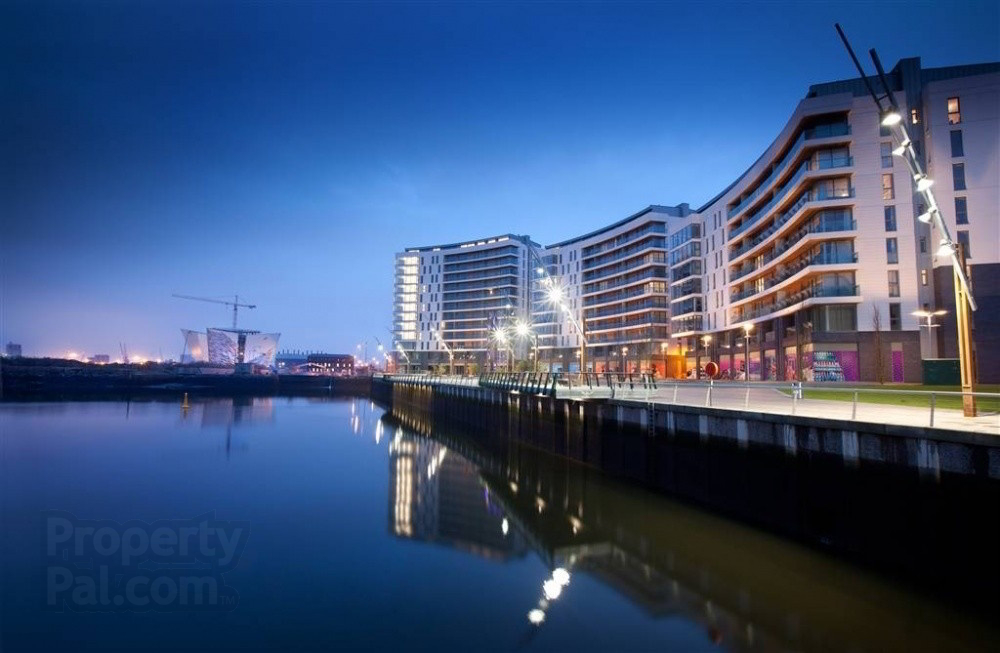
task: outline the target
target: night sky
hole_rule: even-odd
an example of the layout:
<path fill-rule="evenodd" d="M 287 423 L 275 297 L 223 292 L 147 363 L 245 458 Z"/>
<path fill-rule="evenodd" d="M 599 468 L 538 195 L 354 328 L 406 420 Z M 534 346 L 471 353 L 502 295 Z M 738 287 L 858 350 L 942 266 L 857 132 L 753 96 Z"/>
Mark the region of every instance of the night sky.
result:
<path fill-rule="evenodd" d="M 142 357 L 178 358 L 182 347 L 179 329 L 229 325 L 228 307 L 171 298 L 172 293 L 218 297 L 238 293 L 260 307 L 241 315 L 241 327 L 282 332 L 281 348 L 350 352 L 361 341 L 390 340 L 393 253 L 405 248 L 512 232 L 549 244 L 601 227 L 654 203 L 700 206 L 741 174 L 768 146 L 811 84 L 856 75 L 832 25 L 839 20 L 861 55 L 874 45 L 888 69 L 901 57 L 920 56 L 925 67 L 1000 60 L 1000 11 L 995 1 L 928 3 L 535 3 L 55 2 L 0 3 L 0 340 L 23 343 L 26 355 L 118 353 L 120 342 Z"/>

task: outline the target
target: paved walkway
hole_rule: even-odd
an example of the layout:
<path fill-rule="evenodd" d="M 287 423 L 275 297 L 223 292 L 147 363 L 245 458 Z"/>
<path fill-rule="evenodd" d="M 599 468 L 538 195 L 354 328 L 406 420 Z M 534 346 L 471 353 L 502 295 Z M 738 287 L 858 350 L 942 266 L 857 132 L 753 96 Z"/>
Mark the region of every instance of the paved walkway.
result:
<path fill-rule="evenodd" d="M 615 388 L 614 398 L 619 399 L 702 406 L 710 405 L 715 408 L 744 410 L 783 415 L 793 414 L 813 417 L 926 427 L 930 426 L 930 408 L 858 402 L 856 406 L 850 401 L 803 399 L 793 401 L 792 397 L 773 386 L 749 386 L 725 383 L 712 386 L 710 398 L 707 385 L 682 383 L 675 385 L 660 385 L 656 390 Z M 967 418 L 958 409 L 935 409 L 933 427 L 950 430 L 1000 435 L 1000 416 L 994 412 L 980 415 L 974 418 Z M 580 391 L 558 389 L 557 397 L 584 396 Z M 611 392 L 603 392 L 599 395 L 607 398 Z"/>

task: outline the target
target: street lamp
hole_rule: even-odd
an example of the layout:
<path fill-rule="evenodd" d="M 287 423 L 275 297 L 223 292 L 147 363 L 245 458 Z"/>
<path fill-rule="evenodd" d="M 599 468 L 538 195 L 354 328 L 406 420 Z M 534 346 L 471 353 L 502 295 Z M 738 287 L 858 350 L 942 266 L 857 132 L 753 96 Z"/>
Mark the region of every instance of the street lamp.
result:
<path fill-rule="evenodd" d="M 934 345 L 933 333 L 932 329 L 941 326 L 938 324 L 933 324 L 933 318 L 948 313 L 943 309 L 933 311 L 921 310 L 913 311 L 911 314 L 917 317 L 926 319 L 927 323 L 919 325 L 922 328 L 928 328 L 928 334 L 929 345 L 928 349 L 929 353 L 936 354 L 932 357 L 937 358 L 936 353 L 936 348 Z"/>
<path fill-rule="evenodd" d="M 848 41 L 840 25 L 836 23 L 836 28 L 849 54 L 880 113 L 882 124 L 895 131 L 894 137 L 901 144 L 892 151 L 902 158 L 911 172 L 918 193 L 922 193 L 929 209 L 917 217 L 921 222 L 933 223 L 941 237 L 941 244 L 937 253 L 939 257 L 949 257 L 952 265 L 955 297 L 956 318 L 964 416 L 973 418 L 977 413 L 974 392 L 976 376 L 972 354 L 970 312 L 978 308 L 971 290 L 965 266 L 965 252 L 953 241 L 931 188 L 933 182 L 925 173 L 906 129 L 906 122 L 902 120 L 894 94 L 886 79 L 879 57 L 874 49 L 870 49 L 870 54 L 884 93 L 881 97 L 876 93 Z M 889 108 L 883 108 L 883 100 L 887 100 Z"/>
<path fill-rule="evenodd" d="M 747 383 L 749 383 L 750 377 L 749 365 L 750 333 L 754 330 L 754 325 L 751 323 L 745 323 L 742 327 L 744 331 L 745 351 L 744 349 L 745 359 L 745 379 Z"/>
<path fill-rule="evenodd" d="M 712 340 L 712 336 L 707 334 L 702 336 L 701 340 L 705 350 L 706 357 L 710 358 L 709 346 Z M 696 364 L 698 365 L 697 376 L 699 378 L 701 378 L 701 371 L 700 360 Z"/>

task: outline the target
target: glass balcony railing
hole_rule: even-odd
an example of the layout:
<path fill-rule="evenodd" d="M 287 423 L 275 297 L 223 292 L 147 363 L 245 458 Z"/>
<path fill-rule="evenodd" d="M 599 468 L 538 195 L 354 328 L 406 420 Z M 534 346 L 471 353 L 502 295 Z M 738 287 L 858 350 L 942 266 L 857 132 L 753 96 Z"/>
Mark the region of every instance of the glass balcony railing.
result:
<path fill-rule="evenodd" d="M 765 262 L 746 270 L 747 264 L 741 267 L 737 276 L 731 277 L 731 281 L 739 278 L 746 273 L 751 272 L 785 251 L 809 234 L 843 231 L 852 231 L 856 229 L 856 222 L 852 219 L 842 218 L 834 219 L 830 218 L 811 223 L 794 232 L 783 239 L 779 239 Z M 793 213 L 786 213 L 774 225 L 758 235 L 742 247 L 730 253 L 730 259 L 736 259 L 754 248 L 767 239 L 790 219 Z"/>
<path fill-rule="evenodd" d="M 701 331 L 703 327 L 703 316 L 694 316 L 676 320 L 672 320 L 671 325 L 671 332 L 674 334 Z"/>
<path fill-rule="evenodd" d="M 848 123 L 834 123 L 827 125 L 822 125 L 805 130 L 800 135 L 782 158 L 758 184 L 756 190 L 733 207 L 727 210 L 727 218 L 731 218 L 744 209 L 766 191 L 771 180 L 780 174 L 795 157 L 805 141 L 820 138 L 848 135 L 852 132 Z"/>
<path fill-rule="evenodd" d="M 851 198 L 855 196 L 855 191 L 853 187 L 850 187 L 845 190 L 815 190 L 811 189 L 803 193 L 791 207 L 775 218 L 775 222 L 771 228 L 771 233 L 783 224 L 808 202 Z M 758 221 L 754 221 L 745 223 L 738 229 L 731 232 L 730 237 L 732 240 Z"/>
<path fill-rule="evenodd" d="M 593 284 L 588 284 L 583 287 L 583 295 L 591 295 L 638 282 L 649 279 L 666 279 L 667 275 L 666 270 L 662 267 L 654 267 L 644 271 L 626 276 L 613 282 L 609 281 L 605 281 Z"/>
<path fill-rule="evenodd" d="M 734 322 L 744 321 L 764 316 L 813 298 L 859 296 L 859 286 L 839 286 L 833 287 L 816 285 L 791 294 L 780 300 L 775 301 L 736 313 Z"/>
<path fill-rule="evenodd" d="M 620 301 L 647 294 L 655 294 L 656 291 L 650 289 L 648 286 L 644 285 L 636 288 L 632 288 L 621 292 L 596 295 L 583 298 L 583 307 L 593 306 Z"/>
<path fill-rule="evenodd" d="M 658 222 L 647 225 L 639 229 L 621 235 L 613 239 L 585 248 L 582 253 L 582 258 L 589 258 L 601 253 L 620 247 L 632 241 L 637 240 L 648 234 L 666 234 L 666 227 L 664 223 Z"/>
<path fill-rule="evenodd" d="M 584 272 L 583 279 L 585 283 L 594 282 L 604 278 L 615 276 L 646 265 L 666 265 L 666 256 L 663 252 L 644 256 L 625 265 L 603 268 L 588 272 Z"/>
<path fill-rule="evenodd" d="M 631 305 L 621 305 L 611 306 L 599 309 L 591 309 L 584 312 L 587 319 L 592 319 L 615 315 L 625 314 L 639 310 L 652 309 L 668 309 L 668 304 L 665 298 L 651 298 L 645 301 L 637 302 Z"/>
<path fill-rule="evenodd" d="M 790 278 L 808 266 L 815 265 L 850 264 L 858 261 L 857 252 L 841 253 L 834 253 L 820 252 L 810 256 L 790 261 L 781 271 L 750 288 L 743 289 L 730 295 L 730 302 L 740 301 L 756 294 L 762 293 Z"/>
<path fill-rule="evenodd" d="M 794 188 L 805 173 L 812 170 L 841 168 L 853 165 L 852 157 L 844 156 L 827 159 L 811 160 L 805 160 L 792 177 L 779 189 L 775 193 L 774 197 L 759 209 L 749 216 L 740 224 L 730 230 L 730 239 L 734 238 L 765 218 L 770 210 L 787 196 L 788 191 Z"/>
<path fill-rule="evenodd" d="M 622 260 L 645 250 L 666 249 L 666 237 L 653 237 L 645 238 L 640 242 L 625 247 L 607 255 L 585 260 L 582 265 L 583 270 L 592 270 L 599 267 L 611 264 L 617 261 Z"/>
<path fill-rule="evenodd" d="M 644 325 L 665 325 L 670 323 L 669 316 L 665 312 L 661 313 L 651 313 L 637 318 L 633 318 L 625 321 L 612 320 L 608 320 L 604 322 L 594 322 L 588 321 L 586 328 L 588 334 L 595 332 L 627 328 Z"/>

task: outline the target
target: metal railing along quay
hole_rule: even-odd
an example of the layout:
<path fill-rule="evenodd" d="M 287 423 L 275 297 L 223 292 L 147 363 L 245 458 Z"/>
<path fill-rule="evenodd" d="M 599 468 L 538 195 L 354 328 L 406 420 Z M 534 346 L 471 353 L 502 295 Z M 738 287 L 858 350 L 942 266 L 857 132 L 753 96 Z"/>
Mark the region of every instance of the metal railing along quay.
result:
<path fill-rule="evenodd" d="M 384 377 L 391 380 L 430 386 L 441 385 L 494 388 L 508 391 L 570 399 L 616 399 L 732 410 L 751 410 L 762 413 L 940 428 L 1000 434 L 1000 393 L 905 389 L 864 388 L 838 384 L 754 381 L 692 381 L 655 378 L 649 374 L 540 372 L 492 372 L 478 376 L 440 376 L 425 374 L 399 374 Z M 964 418 L 961 408 L 963 397 L 972 394 L 979 407 L 979 417 Z"/>

